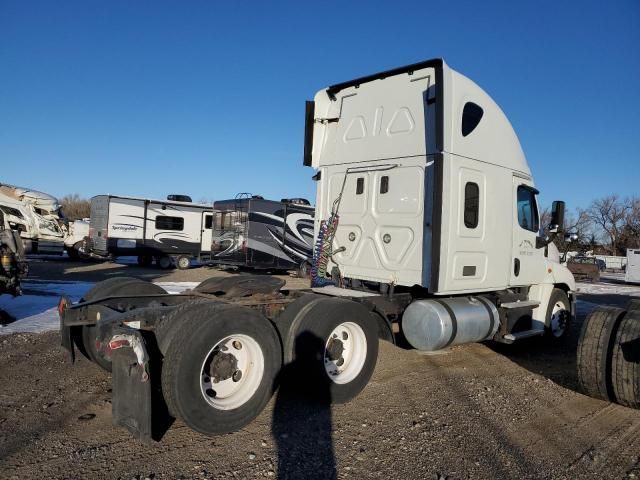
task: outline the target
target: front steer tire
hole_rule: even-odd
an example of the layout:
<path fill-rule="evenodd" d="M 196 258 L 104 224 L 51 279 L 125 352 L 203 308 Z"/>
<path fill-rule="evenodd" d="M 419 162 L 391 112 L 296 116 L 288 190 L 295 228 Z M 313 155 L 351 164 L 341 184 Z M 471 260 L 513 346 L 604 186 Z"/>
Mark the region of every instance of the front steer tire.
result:
<path fill-rule="evenodd" d="M 276 378 L 281 366 L 282 351 L 276 330 L 270 322 L 256 311 L 243 307 L 224 305 L 199 304 L 188 311 L 182 312 L 181 318 L 173 319 L 181 325 L 166 332 L 171 336 L 160 341 L 167 345 L 162 368 L 162 391 L 170 413 L 191 428 L 208 436 L 212 436 L 236 431 L 247 425 L 263 410 L 276 388 Z M 203 387 L 203 382 L 216 355 L 241 355 L 243 348 L 247 353 L 244 365 L 238 362 L 236 371 L 241 370 L 237 378 L 235 374 L 214 383 L 212 378 L 209 388 Z M 227 389 L 225 395 L 218 396 L 212 389 Z M 234 341 L 241 341 L 240 349 L 233 350 Z M 219 344 L 227 348 L 215 350 Z"/>
<path fill-rule="evenodd" d="M 546 314 L 547 323 L 545 327 L 545 337 L 552 342 L 561 344 L 568 339 L 571 328 L 571 304 L 567 295 L 562 289 L 554 288 L 551 293 Z"/>

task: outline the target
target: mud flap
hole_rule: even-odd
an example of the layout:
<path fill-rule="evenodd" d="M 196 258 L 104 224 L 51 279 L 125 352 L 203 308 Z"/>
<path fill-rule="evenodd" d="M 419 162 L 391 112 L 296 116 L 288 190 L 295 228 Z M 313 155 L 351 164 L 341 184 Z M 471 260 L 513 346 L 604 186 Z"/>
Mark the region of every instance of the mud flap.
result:
<path fill-rule="evenodd" d="M 161 389 L 160 355 L 154 337 L 144 332 L 127 327 L 114 328 L 108 347 L 112 362 L 112 420 L 114 425 L 125 427 L 137 438 L 147 443 L 160 440 L 174 421 L 169 414 Z"/>
<path fill-rule="evenodd" d="M 145 371 L 146 365 L 139 365 L 137 355 L 132 348 L 121 347 L 113 350 L 111 354 L 112 362 L 112 390 L 113 394 L 112 409 L 113 424 L 127 428 L 136 438 L 146 442 L 153 442 L 153 417 L 151 380 Z M 141 335 L 137 332 L 133 333 L 130 329 L 127 334 L 141 339 Z"/>
<path fill-rule="evenodd" d="M 65 321 L 66 315 L 66 311 L 67 307 L 70 303 L 69 299 L 63 296 L 60 300 L 58 304 L 58 311 L 60 319 L 60 332 L 61 344 L 70 354 L 71 363 L 74 363 L 75 359 L 75 352 L 71 329 L 71 326 L 66 325 Z"/>

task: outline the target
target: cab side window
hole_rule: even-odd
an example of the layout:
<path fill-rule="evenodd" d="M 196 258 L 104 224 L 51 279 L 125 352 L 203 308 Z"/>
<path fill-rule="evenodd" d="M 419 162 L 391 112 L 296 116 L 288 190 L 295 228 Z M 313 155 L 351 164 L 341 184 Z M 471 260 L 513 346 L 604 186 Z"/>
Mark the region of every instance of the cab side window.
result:
<path fill-rule="evenodd" d="M 524 229 L 537 233 L 539 229 L 539 221 L 536 200 L 534 191 L 533 191 L 525 186 L 518 186 L 517 191 L 517 202 L 518 224 Z"/>

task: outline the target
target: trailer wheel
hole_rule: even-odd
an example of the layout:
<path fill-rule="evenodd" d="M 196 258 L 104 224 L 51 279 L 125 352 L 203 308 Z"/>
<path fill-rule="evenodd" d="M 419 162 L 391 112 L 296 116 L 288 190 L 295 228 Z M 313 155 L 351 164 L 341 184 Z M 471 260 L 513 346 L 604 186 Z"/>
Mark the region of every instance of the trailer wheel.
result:
<path fill-rule="evenodd" d="M 611 350 L 619 323 L 624 310 L 617 308 L 600 307 L 593 311 L 584 321 L 578 342 L 577 355 L 577 368 L 579 388 L 584 394 L 607 401 L 614 401 L 615 398 L 610 374 L 611 370 Z"/>
<path fill-rule="evenodd" d="M 180 255 L 176 260 L 176 265 L 178 269 L 185 270 L 189 269 L 191 265 L 191 260 L 189 256 L 185 255 Z"/>
<path fill-rule="evenodd" d="M 106 280 L 97 284 L 85 295 L 83 300 L 87 301 L 108 296 L 122 294 L 132 295 L 145 294 L 161 294 L 166 292 L 162 287 L 139 279 L 128 277 L 119 277 Z M 97 336 L 97 325 L 84 325 L 81 332 L 82 346 L 81 350 L 83 354 L 103 369 L 109 372 L 111 371 L 111 360 L 104 357 L 102 353 L 98 351 L 96 344 Z"/>
<path fill-rule="evenodd" d="M 166 255 L 164 256 L 160 256 L 156 257 L 156 263 L 160 268 L 165 270 L 171 268 L 172 264 L 173 266 L 173 261 L 171 257 Z"/>
<path fill-rule="evenodd" d="M 278 323 L 281 332 L 285 362 L 293 366 L 293 372 L 297 380 L 304 381 L 309 389 L 327 388 L 333 403 L 344 403 L 356 397 L 366 386 L 375 368 L 378 352 L 378 329 L 369 312 L 363 305 L 349 300 L 311 296 L 299 300 L 299 311 L 294 315 L 292 320 L 284 319 Z"/>
<path fill-rule="evenodd" d="M 562 289 L 554 288 L 552 291 L 546 315 L 547 322 L 545 328 L 545 334 L 547 338 L 556 341 L 564 341 L 568 336 L 571 324 L 571 305 L 567 295 Z"/>
<path fill-rule="evenodd" d="M 640 408 L 640 310 L 632 307 L 621 320 L 612 351 L 612 381 L 614 394 L 617 402 L 630 408 Z"/>
<path fill-rule="evenodd" d="M 186 423 L 189 427 L 206 435 L 214 435 L 236 431 L 251 422 L 263 409 L 275 390 L 275 380 L 281 366 L 281 349 L 277 334 L 271 323 L 256 311 L 247 308 L 225 305 L 212 306 L 208 304 L 195 307 L 182 318 L 180 328 L 174 329 L 164 358 L 162 370 L 162 388 L 164 397 L 171 413 Z"/>

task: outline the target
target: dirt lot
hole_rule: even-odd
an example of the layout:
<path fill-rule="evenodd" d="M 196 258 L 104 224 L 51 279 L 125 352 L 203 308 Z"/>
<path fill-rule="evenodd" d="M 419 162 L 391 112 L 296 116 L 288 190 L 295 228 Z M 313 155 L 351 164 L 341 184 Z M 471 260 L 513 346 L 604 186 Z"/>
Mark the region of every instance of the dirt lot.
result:
<path fill-rule="evenodd" d="M 465 478 L 640 478 L 640 412 L 595 400 L 576 393 L 575 356 L 576 332 L 591 304 L 583 302 L 575 331 L 567 347 L 551 347 L 538 340 L 510 347 L 482 343 L 456 347 L 439 354 L 427 355 L 382 343 L 376 373 L 364 392 L 349 404 L 333 406 L 311 401 L 282 388 L 259 418 L 240 432 L 215 438 L 204 437 L 176 422 L 159 444 L 145 445 L 131 438 L 127 431 L 111 426 L 110 376 L 82 358 L 76 366 L 70 365 L 55 333 L 0 335 L 0 478 L 270 478 L 333 478 L 335 468 L 338 478 L 460 479 Z M 157 270 L 108 263 L 97 265 L 47 261 L 31 263 L 31 279 L 97 281 L 117 273 L 164 281 L 197 281 L 219 272 L 203 268 L 165 274 Z M 625 303 L 624 294 L 608 292 L 584 295 L 588 303 Z M 299 280 L 292 279 L 291 286 L 301 285 Z"/>

